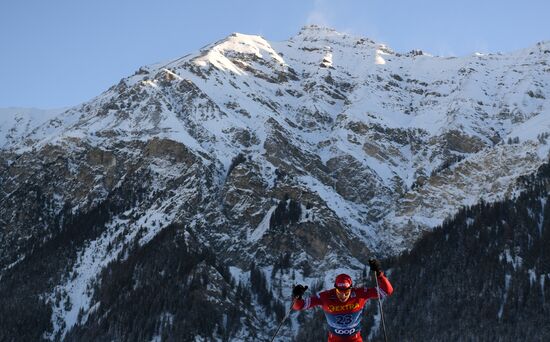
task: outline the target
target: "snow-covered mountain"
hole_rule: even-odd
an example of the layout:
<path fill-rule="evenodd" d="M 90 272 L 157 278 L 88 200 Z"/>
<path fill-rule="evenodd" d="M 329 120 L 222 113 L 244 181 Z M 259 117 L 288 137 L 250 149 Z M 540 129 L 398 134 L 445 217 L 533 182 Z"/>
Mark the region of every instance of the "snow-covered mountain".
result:
<path fill-rule="evenodd" d="M 24 108 L 10 107 L 8 108 L 0 108 L 0 148 L 7 148 L 18 143 L 20 139 L 26 136 L 34 129 L 66 110 L 68 108 L 53 109 L 43 110 L 45 109 L 29 108 Z"/>
<path fill-rule="evenodd" d="M 2 192 L 0 215 L 2 223 L 0 272 L 8 272 L 33 251 L 62 233 L 69 213 L 77 218 L 101 208 L 101 224 L 87 232 L 68 267 L 71 277 L 60 277 L 48 295 L 53 306 L 54 328 L 50 337 L 63 333 L 87 317 L 89 310 L 98 304 L 90 285 L 108 264 L 128 255 L 127 245 L 145 245 L 171 224 L 179 223 L 229 264 L 236 280 L 246 281 L 249 262 L 254 261 L 266 272 L 278 274 L 275 265 L 286 255 L 291 255 L 296 273 L 293 280 L 315 280 L 311 267 L 336 272 L 350 267 L 360 271 L 367 256 L 396 255 L 409 248 L 419 237 L 466 206 L 508 198 L 522 192 L 518 177 L 532 173 L 548 159 L 550 122 L 550 41 L 508 54 L 478 54 L 462 57 L 436 57 L 418 50 L 399 54 L 383 44 L 316 26 L 308 26 L 286 41 L 273 43 L 259 36 L 235 34 L 176 60 L 143 67 L 96 98 L 65 111 L 45 122 L 30 120 L 15 134 L 7 136 L 1 128 L 18 126 L 0 124 L 0 165 Z M 291 282 L 290 274 L 281 274 L 278 292 Z M 55 298 L 59 292 L 73 304 L 69 306 Z"/>

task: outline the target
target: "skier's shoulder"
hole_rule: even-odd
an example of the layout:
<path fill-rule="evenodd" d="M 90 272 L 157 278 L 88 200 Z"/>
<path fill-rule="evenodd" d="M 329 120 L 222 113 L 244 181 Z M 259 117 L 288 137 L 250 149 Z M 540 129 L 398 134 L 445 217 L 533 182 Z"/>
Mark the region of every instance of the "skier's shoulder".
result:
<path fill-rule="evenodd" d="M 362 285 L 360 286 L 354 287 L 354 291 L 357 292 L 363 292 L 368 291 L 370 287 L 365 286 L 367 285 Z"/>
<path fill-rule="evenodd" d="M 353 289 L 353 294 L 360 297 L 364 296 L 369 290 L 369 288 L 365 286 L 358 286 Z"/>

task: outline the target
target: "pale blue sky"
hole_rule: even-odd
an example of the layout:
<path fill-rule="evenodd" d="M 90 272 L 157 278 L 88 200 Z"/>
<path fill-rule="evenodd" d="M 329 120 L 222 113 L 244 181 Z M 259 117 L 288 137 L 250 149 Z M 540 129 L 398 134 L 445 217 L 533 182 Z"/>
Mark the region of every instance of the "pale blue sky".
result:
<path fill-rule="evenodd" d="M 476 0 L 449 1 L 439 0 L 400 0 L 384 1 L 356 0 L 294 0 L 274 1 L 252 0 L 214 1 L 154 0 L 0 0 L 0 107 L 17 106 L 47 108 L 75 105 L 94 97 L 143 65 L 180 57 L 235 32 L 263 35 L 267 40 L 280 41 L 295 35 L 304 24 L 316 23 L 385 43 L 399 52 L 421 49 L 436 55 L 466 55 L 475 52 L 506 52 L 534 45 L 537 41 L 550 40 L 550 1 L 546 0 Z"/>

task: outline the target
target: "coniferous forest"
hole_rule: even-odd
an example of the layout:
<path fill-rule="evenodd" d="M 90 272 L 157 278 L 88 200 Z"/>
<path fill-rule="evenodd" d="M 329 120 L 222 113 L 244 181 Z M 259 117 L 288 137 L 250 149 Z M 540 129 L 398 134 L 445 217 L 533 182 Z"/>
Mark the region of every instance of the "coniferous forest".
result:
<path fill-rule="evenodd" d="M 396 290 L 384 306 L 389 339 L 395 341 L 550 341 L 550 304 L 547 299 L 550 292 L 550 204 L 548 200 L 550 185 L 550 165 L 543 165 L 536 175 L 525 177 L 521 180 L 528 189 L 516 198 L 492 204 L 480 204 L 463 210 L 441 227 L 418 241 L 413 249 L 389 264 L 393 263 L 390 278 Z"/>

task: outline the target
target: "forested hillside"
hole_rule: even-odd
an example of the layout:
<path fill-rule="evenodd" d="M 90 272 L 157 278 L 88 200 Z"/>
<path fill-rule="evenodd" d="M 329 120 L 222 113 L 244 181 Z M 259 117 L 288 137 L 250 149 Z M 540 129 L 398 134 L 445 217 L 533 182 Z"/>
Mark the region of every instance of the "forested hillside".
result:
<path fill-rule="evenodd" d="M 463 210 L 453 219 L 418 241 L 413 249 L 399 258 L 391 271 L 390 277 L 396 289 L 394 295 L 386 301 L 385 310 L 390 341 L 548 341 L 550 337 L 550 305 L 548 298 L 550 291 L 550 208 L 548 198 L 550 186 L 550 167 L 547 163 L 541 167 L 536 175 L 522 179 L 528 190 L 516 198 L 491 204 L 480 204 Z"/>

